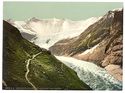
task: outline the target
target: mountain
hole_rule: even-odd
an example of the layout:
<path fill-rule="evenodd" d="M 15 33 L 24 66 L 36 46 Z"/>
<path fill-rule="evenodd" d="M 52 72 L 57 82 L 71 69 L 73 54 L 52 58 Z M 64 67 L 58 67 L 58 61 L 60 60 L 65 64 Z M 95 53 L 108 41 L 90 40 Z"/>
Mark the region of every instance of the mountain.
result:
<path fill-rule="evenodd" d="M 23 21 L 15 21 L 11 19 L 9 19 L 6 21 L 15 27 L 19 29 L 18 30 L 22 33 L 20 34 L 26 39 L 30 41 L 32 38 L 36 37 L 36 36 L 35 32 L 34 32 L 29 29 L 25 29 L 25 26 L 23 26 L 27 23 Z"/>
<path fill-rule="evenodd" d="M 25 21 L 14 21 L 11 19 L 7 20 L 9 23 L 18 28 L 24 38 L 29 40 L 31 42 L 35 43 L 35 44 L 40 46 L 40 47 L 48 49 L 51 46 L 58 41 L 64 39 L 71 38 L 77 36 L 81 33 L 89 26 L 94 23 L 102 17 L 96 18 L 98 17 L 93 17 L 86 20 L 77 21 L 73 21 L 68 19 L 58 19 L 54 18 L 50 19 L 41 19 L 41 20 L 34 17 L 32 18 L 31 18 Z"/>
<path fill-rule="evenodd" d="M 57 90 L 64 89 L 77 89 L 90 90 L 89 86 L 82 82 L 78 77 L 75 72 L 64 64 L 62 63 L 53 56 L 50 51 L 48 51 L 45 49 L 41 48 L 25 39 L 22 37 L 18 29 L 9 24 L 8 22 L 4 21 L 3 22 L 3 89 L 11 90 L 18 89 L 53 89 Z"/>
<path fill-rule="evenodd" d="M 122 68 L 123 60 L 122 62 L 123 56 L 123 9 L 114 9 L 116 10 L 108 11 L 108 13 L 101 17 L 101 19 L 96 22 L 88 27 L 85 31 L 80 34 L 80 35 L 73 38 L 65 39 L 59 41 L 49 48 L 51 52 L 55 55 L 71 56 L 76 58 L 79 59 L 91 62 L 93 62 L 98 65 L 105 68 L 111 74 L 116 78 L 119 80 L 122 80 Z"/>

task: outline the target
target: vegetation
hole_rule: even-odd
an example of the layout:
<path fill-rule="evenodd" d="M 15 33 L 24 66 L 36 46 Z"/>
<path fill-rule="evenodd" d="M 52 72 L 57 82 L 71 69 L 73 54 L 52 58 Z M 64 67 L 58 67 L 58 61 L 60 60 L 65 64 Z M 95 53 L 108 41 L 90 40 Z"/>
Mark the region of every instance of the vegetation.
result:
<path fill-rule="evenodd" d="M 87 85 L 79 79 L 74 71 L 66 66 L 58 60 L 48 51 L 44 49 L 42 49 L 35 45 L 29 42 L 23 38 L 22 37 L 18 30 L 5 21 L 3 23 L 3 39 L 4 43 L 3 44 L 3 80 L 6 82 L 7 86 L 3 85 L 3 89 L 33 89 L 32 87 L 27 81 L 25 77 L 25 73 L 27 72 L 26 66 L 27 62 L 26 60 L 31 59 L 33 55 L 37 54 L 37 53 L 41 52 L 38 56 L 31 60 L 29 66 L 29 70 L 28 79 L 35 85 L 37 89 L 84 89 L 88 90 L 90 89 L 88 85 Z"/>

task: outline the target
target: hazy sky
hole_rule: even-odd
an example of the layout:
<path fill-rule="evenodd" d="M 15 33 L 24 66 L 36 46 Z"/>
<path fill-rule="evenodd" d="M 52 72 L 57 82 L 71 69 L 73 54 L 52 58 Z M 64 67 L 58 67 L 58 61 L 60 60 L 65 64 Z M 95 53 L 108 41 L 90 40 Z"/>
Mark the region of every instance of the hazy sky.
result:
<path fill-rule="evenodd" d="M 65 18 L 73 20 L 82 20 L 95 16 L 100 16 L 105 14 L 108 10 L 113 10 L 111 9 L 123 7 L 123 3 L 117 2 L 112 3 L 108 2 L 107 3 L 101 2 L 73 2 L 75 3 L 67 2 L 35 2 L 4 2 L 3 11 L 4 19 L 8 19 L 10 18 L 16 20 L 25 20 L 29 18 L 34 17 L 42 19 L 53 18 Z"/>

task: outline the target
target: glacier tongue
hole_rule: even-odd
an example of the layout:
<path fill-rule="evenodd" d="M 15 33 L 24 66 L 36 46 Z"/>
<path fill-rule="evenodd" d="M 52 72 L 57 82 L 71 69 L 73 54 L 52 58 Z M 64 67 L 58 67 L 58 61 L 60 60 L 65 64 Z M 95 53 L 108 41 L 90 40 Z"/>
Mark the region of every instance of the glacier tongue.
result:
<path fill-rule="evenodd" d="M 71 68 L 75 71 L 76 71 L 77 74 L 79 78 L 93 89 L 96 90 L 121 90 L 122 88 L 122 82 L 117 80 L 112 76 L 109 74 L 108 73 L 106 70 L 92 63 L 80 60 L 74 59 L 76 58 L 66 57 L 60 56 L 56 56 L 57 60 L 58 59 L 66 65 Z"/>

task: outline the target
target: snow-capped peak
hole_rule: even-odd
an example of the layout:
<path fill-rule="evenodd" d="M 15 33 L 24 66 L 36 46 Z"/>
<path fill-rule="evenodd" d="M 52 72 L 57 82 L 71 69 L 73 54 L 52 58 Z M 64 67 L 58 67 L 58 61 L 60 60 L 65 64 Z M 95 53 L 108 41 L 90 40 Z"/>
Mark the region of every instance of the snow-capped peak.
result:
<path fill-rule="evenodd" d="M 117 8 L 115 9 L 111 10 L 113 11 L 122 11 L 124 9 L 122 8 Z"/>
<path fill-rule="evenodd" d="M 96 18 L 98 17 L 93 17 L 86 20 L 77 21 L 73 21 L 68 19 L 59 19 L 55 18 L 47 19 L 38 19 L 34 17 L 32 18 L 31 18 L 25 21 L 16 21 L 14 22 L 14 26 L 18 28 L 22 34 L 23 31 L 23 33 L 27 33 L 31 35 L 35 35 L 35 36 L 32 40 L 31 42 L 33 42 L 41 47 L 48 49 L 51 46 L 55 43 L 59 41 L 60 40 L 68 38 L 71 38 L 79 35 L 86 29 L 91 25 L 100 19 L 102 17 Z M 46 41 L 49 40 L 49 41 L 47 44 Z"/>

